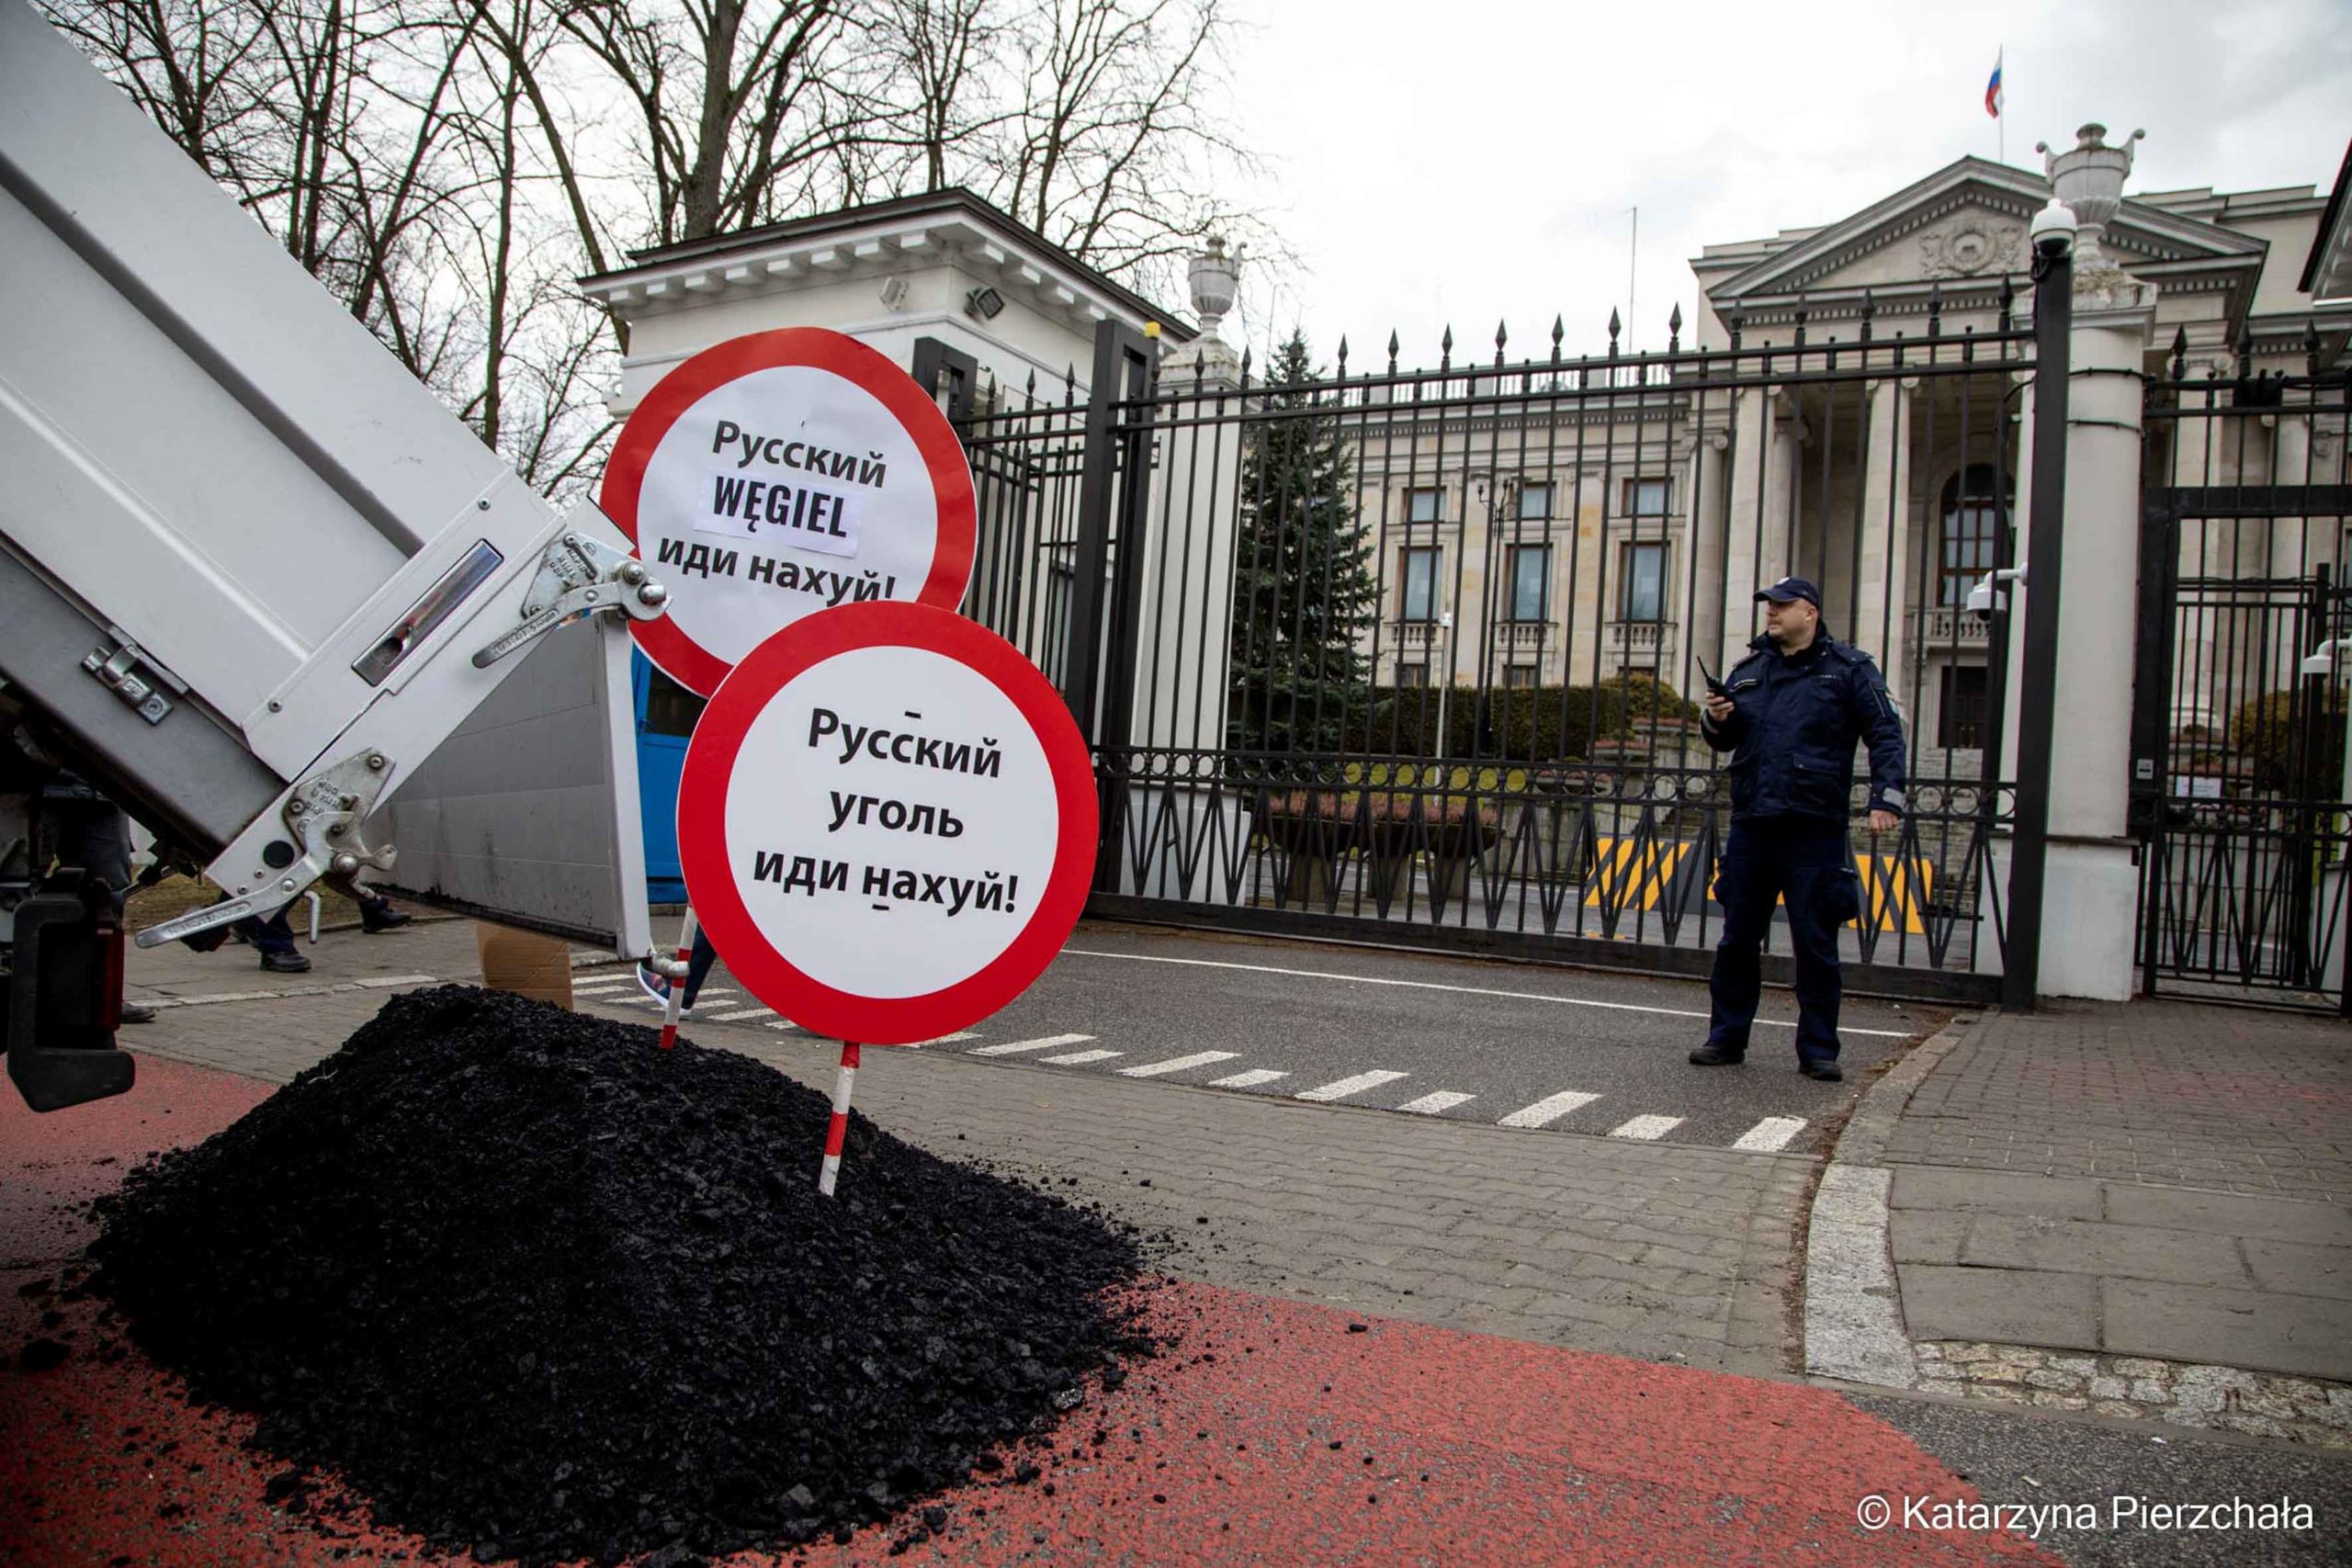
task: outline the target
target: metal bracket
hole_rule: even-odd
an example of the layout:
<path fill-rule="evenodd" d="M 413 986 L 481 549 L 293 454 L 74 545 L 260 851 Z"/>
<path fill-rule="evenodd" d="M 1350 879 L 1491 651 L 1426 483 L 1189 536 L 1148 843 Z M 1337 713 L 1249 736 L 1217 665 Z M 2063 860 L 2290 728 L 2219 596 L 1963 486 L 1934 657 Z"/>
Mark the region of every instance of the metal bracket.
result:
<path fill-rule="evenodd" d="M 337 762 L 295 785 L 285 800 L 281 813 L 291 838 L 266 843 L 253 875 L 263 885 L 224 902 L 192 911 L 139 932 L 135 940 L 140 948 L 151 948 L 283 907 L 323 877 L 346 879 L 366 867 L 388 872 L 396 862 L 395 846 L 370 847 L 362 840 L 359 829 L 378 805 L 393 773 L 391 759 L 381 751 L 371 750 Z"/>
<path fill-rule="evenodd" d="M 151 725 L 159 725 L 175 705 L 168 694 L 184 695 L 188 688 L 119 629 L 109 625 L 107 631 L 112 646 L 104 643 L 83 658 L 82 667 L 107 686 Z"/>
<path fill-rule="evenodd" d="M 669 593 L 639 559 L 579 533 L 571 531 L 547 547 L 521 606 L 522 623 L 479 649 L 470 658 L 475 668 L 486 668 L 546 634 L 589 615 L 616 612 L 635 620 L 650 620 L 663 615 Z"/>

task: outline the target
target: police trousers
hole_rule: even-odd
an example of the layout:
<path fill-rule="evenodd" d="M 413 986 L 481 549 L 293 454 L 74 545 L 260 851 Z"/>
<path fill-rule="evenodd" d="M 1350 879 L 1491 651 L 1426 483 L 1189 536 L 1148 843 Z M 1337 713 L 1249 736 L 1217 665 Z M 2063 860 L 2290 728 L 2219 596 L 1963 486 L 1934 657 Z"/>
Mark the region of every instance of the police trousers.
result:
<path fill-rule="evenodd" d="M 1712 1015 L 1708 1043 L 1731 1054 L 1747 1051 L 1761 987 L 1760 955 L 1776 904 L 1785 899 L 1800 1019 L 1795 1043 L 1801 1060 L 1835 1059 L 1838 1054 L 1838 1023 L 1842 993 L 1838 929 L 1860 913 L 1860 886 L 1842 822 L 1791 815 L 1734 819 L 1721 857 L 1714 891 L 1725 915 L 1711 976 Z"/>

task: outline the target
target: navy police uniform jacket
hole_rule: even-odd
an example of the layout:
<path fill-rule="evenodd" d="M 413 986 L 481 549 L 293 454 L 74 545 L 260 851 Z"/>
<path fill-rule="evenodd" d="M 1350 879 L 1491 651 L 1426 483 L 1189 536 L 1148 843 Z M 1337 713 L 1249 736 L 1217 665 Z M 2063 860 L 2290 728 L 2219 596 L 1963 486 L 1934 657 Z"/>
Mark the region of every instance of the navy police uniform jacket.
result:
<path fill-rule="evenodd" d="M 1867 739 L 1871 763 L 1870 808 L 1904 811 L 1905 749 L 1898 719 L 1880 671 L 1867 654 L 1819 630 L 1806 649 L 1792 659 L 1783 658 L 1767 637 L 1755 638 L 1749 653 L 1724 679 L 1736 711 L 1720 725 L 1702 716 L 1702 733 L 1712 749 L 1733 752 L 1728 766 L 1735 818 L 1802 817 L 1845 822 L 1849 816 L 1857 739 Z"/>

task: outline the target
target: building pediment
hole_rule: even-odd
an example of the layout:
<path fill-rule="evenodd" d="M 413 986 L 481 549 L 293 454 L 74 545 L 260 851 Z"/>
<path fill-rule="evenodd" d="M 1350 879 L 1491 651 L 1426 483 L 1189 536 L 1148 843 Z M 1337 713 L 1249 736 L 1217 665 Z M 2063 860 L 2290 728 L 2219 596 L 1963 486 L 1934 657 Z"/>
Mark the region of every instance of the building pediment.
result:
<path fill-rule="evenodd" d="M 2025 233 L 2032 216 L 2050 197 L 2049 183 L 2037 173 L 1965 157 L 1905 189 L 1833 224 L 1796 232 L 1706 287 L 1714 301 L 1945 283 L 2024 273 L 2030 266 Z M 2264 242 L 2201 220 L 2136 203 L 2127 197 L 2108 227 L 2104 247 L 2124 268 L 2157 278 L 2165 273 L 2215 269 L 2225 275 L 2242 273 L 2249 286 L 2265 253 Z"/>

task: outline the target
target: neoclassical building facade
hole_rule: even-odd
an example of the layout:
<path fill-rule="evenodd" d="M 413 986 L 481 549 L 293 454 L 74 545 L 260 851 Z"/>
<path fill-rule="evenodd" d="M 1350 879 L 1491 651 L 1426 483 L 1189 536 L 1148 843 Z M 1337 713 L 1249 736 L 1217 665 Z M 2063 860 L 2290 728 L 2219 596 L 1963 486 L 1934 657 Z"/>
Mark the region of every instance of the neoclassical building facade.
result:
<path fill-rule="evenodd" d="M 1698 301 L 1671 366 L 1481 376 L 1482 356 L 1465 355 L 1421 382 L 1374 389 L 1350 413 L 1359 509 L 1378 567 L 1381 615 L 1366 647 L 1381 684 L 1549 685 L 1644 669 L 1682 687 L 1739 658 L 1754 631 L 1751 587 L 1789 573 L 1819 582 L 1831 627 L 1874 654 L 1925 748 L 1963 752 L 1983 744 L 1988 698 L 1986 624 L 1963 608 L 2018 502 L 2025 371 L 2004 363 L 2027 357 L 2028 225 L 2052 195 L 2045 175 L 1969 156 L 1834 222 L 1707 248 L 1692 263 Z M 2302 186 L 2234 193 L 2201 188 L 2126 194 L 2097 238 L 2107 257 L 2158 291 L 2147 374 L 2208 387 L 2342 359 L 2352 307 L 2312 293 L 2314 242 L 2336 213 L 2324 191 Z M 2343 432 L 2299 416 L 2290 404 L 2266 418 L 2252 439 L 2208 421 L 2149 426 L 2154 483 L 2342 484 Z M 2230 570 L 2290 577 L 2346 559 L 2340 526 L 2313 529 L 2300 520 L 2247 561 L 2241 529 L 2229 539 Z M 2129 161 L 2129 146 L 2087 127 L 2073 152 Z"/>

